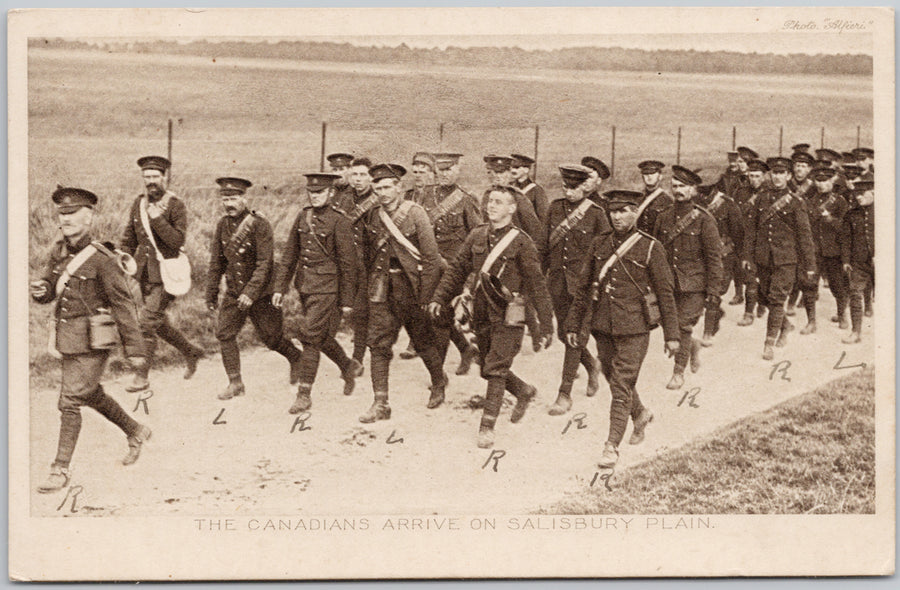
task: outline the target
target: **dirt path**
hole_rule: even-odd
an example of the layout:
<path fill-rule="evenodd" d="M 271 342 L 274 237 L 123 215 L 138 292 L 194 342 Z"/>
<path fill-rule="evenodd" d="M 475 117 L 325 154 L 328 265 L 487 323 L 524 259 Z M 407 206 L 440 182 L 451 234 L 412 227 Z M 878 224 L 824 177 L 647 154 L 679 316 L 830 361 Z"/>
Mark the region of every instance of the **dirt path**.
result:
<path fill-rule="evenodd" d="M 447 403 L 435 410 L 426 410 L 427 374 L 419 360 L 392 362 L 392 419 L 367 426 L 356 420 L 372 402 L 368 371 L 351 397 L 342 396 L 337 368 L 324 357 L 313 395 L 314 405 L 304 425 L 286 412 L 295 394 L 287 382 L 287 363 L 278 355 L 260 348 L 243 354 L 243 364 L 248 396 L 223 403 L 215 398 L 227 382 L 217 354 L 203 362 L 192 381 L 183 381 L 180 368 L 152 374 L 154 396 L 147 402 L 149 416 L 124 389 L 125 379 L 106 383 L 107 391 L 154 431 L 137 464 L 126 469 L 118 462 L 127 450 L 123 435 L 90 410 L 83 411 L 84 424 L 72 467 L 72 485 L 83 486 L 78 501 L 79 515 L 310 515 L 519 513 L 538 510 L 589 484 L 608 429 L 609 392 L 605 384 L 595 398 L 584 397 L 584 371 L 576 383 L 574 408 L 567 416 L 551 417 L 545 412 L 555 398 L 564 351 L 560 342 L 536 355 L 528 348 L 515 360 L 514 371 L 538 387 L 540 395 L 519 425 L 508 423 L 510 404 L 506 404 L 498 422 L 495 451 L 506 451 L 494 470 L 486 463 L 491 452 L 477 448 L 474 441 L 481 413 L 467 408 L 468 397 L 485 392 L 476 366 L 468 377 L 451 377 Z M 736 327 L 737 307 L 729 307 L 714 347 L 703 351 L 701 372 L 687 376 L 685 388 L 677 393 L 663 388 L 671 373 L 671 360 L 663 356 L 661 331 L 655 331 L 638 385 L 643 401 L 656 414 L 642 446 L 623 445 L 618 471 L 852 371 L 834 368 L 845 350 L 842 366 L 874 361 L 872 320 L 865 321 L 863 344 L 846 347 L 839 342 L 844 333 L 827 320 L 834 305 L 830 295 L 824 292 L 818 308 L 824 319 L 817 334 L 803 337 L 794 331 L 786 348 L 777 350 L 775 362 L 761 360 L 764 319 L 747 328 Z M 54 390 L 31 391 L 31 489 L 43 479 L 54 454 L 59 421 Z M 65 494 L 32 495 L 33 515 L 64 514 L 58 508 Z M 772 373 L 776 361 L 791 361 L 785 373 Z M 455 370 L 458 355 L 451 349 L 446 369 Z M 569 420 L 583 412 L 582 428 Z M 794 321 L 801 325 L 806 322 L 802 311 Z"/>

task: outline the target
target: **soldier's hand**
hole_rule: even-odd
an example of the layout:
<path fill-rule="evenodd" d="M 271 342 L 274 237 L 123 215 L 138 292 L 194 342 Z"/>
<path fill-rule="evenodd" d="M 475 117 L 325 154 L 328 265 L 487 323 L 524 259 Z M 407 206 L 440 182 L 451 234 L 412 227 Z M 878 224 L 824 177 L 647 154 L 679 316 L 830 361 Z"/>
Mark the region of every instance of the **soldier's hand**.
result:
<path fill-rule="evenodd" d="M 427 306 L 426 311 L 431 317 L 436 319 L 441 313 L 442 309 L 442 305 L 437 302 L 430 302 Z"/>
<path fill-rule="evenodd" d="M 751 271 L 752 269 L 752 262 L 746 260 L 742 262 L 742 268 L 747 271 Z"/>
<path fill-rule="evenodd" d="M 542 345 L 543 349 L 547 349 L 552 345 L 554 338 L 552 333 L 548 333 L 543 335 L 540 340 L 540 344 Z"/>
<path fill-rule="evenodd" d="M 680 342 L 677 340 L 665 341 L 665 348 L 667 356 L 671 357 L 675 355 L 679 351 L 680 347 Z"/>
<path fill-rule="evenodd" d="M 35 281 L 32 281 L 29 288 L 30 294 L 33 298 L 41 298 L 47 295 L 49 287 L 49 284 L 44 280 L 39 280 Z"/>
<path fill-rule="evenodd" d="M 566 334 L 566 341 L 568 345 L 573 348 L 578 348 L 580 345 L 580 339 L 578 334 L 570 332 Z"/>
<path fill-rule="evenodd" d="M 843 264 L 843 269 L 844 273 L 849 274 L 847 275 L 851 274 L 852 270 L 852 266 L 848 263 L 849 264 Z"/>
<path fill-rule="evenodd" d="M 349 306 L 343 306 L 341 309 L 343 316 L 347 316 L 351 314 L 353 310 L 353 308 Z"/>
<path fill-rule="evenodd" d="M 281 293 L 274 293 L 271 298 L 271 302 L 273 306 L 278 309 L 282 308 L 282 304 L 283 294 Z"/>
<path fill-rule="evenodd" d="M 133 356 L 128 358 L 128 362 L 133 371 L 140 371 L 146 368 L 148 364 L 146 357 Z"/>
<path fill-rule="evenodd" d="M 237 299 L 237 304 L 239 309 L 243 311 L 249 308 L 253 303 L 252 299 L 248 296 L 242 293 Z"/>

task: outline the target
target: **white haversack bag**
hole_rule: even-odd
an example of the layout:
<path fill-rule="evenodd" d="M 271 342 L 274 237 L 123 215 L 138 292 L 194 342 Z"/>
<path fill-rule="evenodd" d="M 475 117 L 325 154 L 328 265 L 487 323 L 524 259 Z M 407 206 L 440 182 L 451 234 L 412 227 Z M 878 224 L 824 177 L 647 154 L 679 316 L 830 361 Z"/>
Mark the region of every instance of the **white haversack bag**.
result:
<path fill-rule="evenodd" d="M 182 248 L 176 258 L 158 258 L 161 277 L 165 291 L 174 296 L 178 296 L 186 294 L 189 290 L 191 286 L 191 268 L 189 259 Z"/>

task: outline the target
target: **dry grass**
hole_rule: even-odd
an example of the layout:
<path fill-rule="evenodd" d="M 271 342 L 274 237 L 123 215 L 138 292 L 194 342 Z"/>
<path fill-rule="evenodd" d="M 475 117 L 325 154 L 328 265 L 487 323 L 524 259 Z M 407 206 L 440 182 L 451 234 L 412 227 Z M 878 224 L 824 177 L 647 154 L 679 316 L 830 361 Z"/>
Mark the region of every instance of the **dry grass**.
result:
<path fill-rule="evenodd" d="M 764 412 L 745 418 L 702 439 L 614 475 L 611 484 L 613 493 L 600 485 L 547 509 L 546 513 L 599 514 L 834 514 L 838 513 L 873 514 L 875 509 L 875 437 L 874 368 L 870 367 L 834 381 Z"/>

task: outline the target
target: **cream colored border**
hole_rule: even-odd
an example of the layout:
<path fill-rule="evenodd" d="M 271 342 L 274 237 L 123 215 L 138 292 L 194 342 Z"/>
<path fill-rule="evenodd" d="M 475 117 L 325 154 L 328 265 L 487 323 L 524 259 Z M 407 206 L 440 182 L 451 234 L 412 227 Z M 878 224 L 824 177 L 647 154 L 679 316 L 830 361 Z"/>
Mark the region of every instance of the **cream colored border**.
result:
<path fill-rule="evenodd" d="M 247 518 L 236 519 L 237 532 L 197 533 L 191 518 L 29 518 L 27 355 L 27 301 L 27 233 L 27 153 L 26 39 L 30 36 L 132 36 L 143 37 L 347 35 L 436 34 L 463 34 L 718 33 L 775 32 L 788 19 L 820 21 L 825 18 L 871 22 L 875 56 L 875 144 L 880 194 L 894 194 L 894 44 L 893 11 L 883 8 L 652 8 L 298 9 L 65 9 L 14 11 L 9 14 L 9 392 L 9 468 L 10 576 L 15 579 L 64 580 L 105 579 L 210 579 L 432 577 L 831 575 L 892 573 L 894 569 L 894 435 L 894 204 L 893 198 L 879 201 L 877 311 L 877 513 L 873 516 L 834 516 L 710 517 L 715 528 L 679 534 L 642 528 L 593 535 L 544 531 L 529 533 L 501 530 L 489 535 L 463 530 L 456 533 L 385 533 L 374 527 L 367 532 L 321 535 L 282 533 L 254 534 L 247 531 Z"/>

